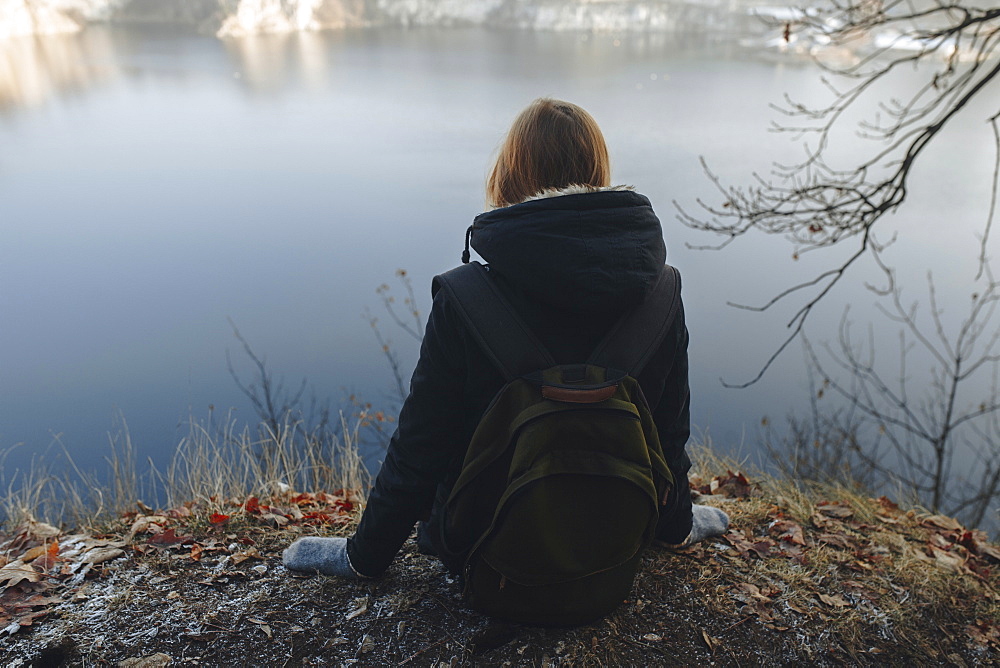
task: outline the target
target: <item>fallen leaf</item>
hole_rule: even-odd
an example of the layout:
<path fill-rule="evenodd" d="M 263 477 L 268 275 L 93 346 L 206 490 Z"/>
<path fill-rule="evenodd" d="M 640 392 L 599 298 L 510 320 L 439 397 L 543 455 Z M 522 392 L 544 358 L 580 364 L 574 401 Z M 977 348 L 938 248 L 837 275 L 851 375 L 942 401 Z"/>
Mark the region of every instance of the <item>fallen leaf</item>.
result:
<path fill-rule="evenodd" d="M 261 514 L 261 520 L 273 525 L 276 528 L 281 528 L 288 524 L 289 519 L 281 515 L 269 512 Z"/>
<path fill-rule="evenodd" d="M 840 500 L 836 502 L 820 502 L 817 506 L 817 510 L 822 514 L 826 516 L 841 519 L 851 517 L 854 513 L 850 506 Z"/>
<path fill-rule="evenodd" d="M 935 527 L 949 531 L 957 531 L 963 529 L 962 525 L 958 521 L 953 518 L 942 515 L 932 515 L 923 519 L 922 526 Z"/>
<path fill-rule="evenodd" d="M 649 642 L 658 642 L 663 640 L 662 636 L 654 633 L 648 633 L 642 636 L 643 639 Z"/>
<path fill-rule="evenodd" d="M 1000 562 L 1000 549 L 999 549 L 993 545 L 982 543 L 978 545 L 980 552 L 985 555 L 998 562 Z"/>
<path fill-rule="evenodd" d="M 750 482 L 742 472 L 737 472 L 727 471 L 727 474 L 714 477 L 708 485 L 696 490 L 701 493 L 712 495 L 721 495 L 730 498 L 741 498 L 751 496 L 754 492 Z"/>
<path fill-rule="evenodd" d="M 43 572 L 48 572 L 55 566 L 59 558 L 60 547 L 58 541 L 53 540 L 45 549 L 43 554 L 34 561 L 32 565 L 37 569 Z"/>
<path fill-rule="evenodd" d="M 816 540 L 817 542 L 845 549 L 851 549 L 853 546 L 850 539 L 846 534 L 838 533 L 821 533 L 816 536 Z"/>
<path fill-rule="evenodd" d="M 882 510 L 895 513 L 899 511 L 899 506 L 894 502 L 885 496 L 884 495 L 875 500 L 881 506 Z"/>
<path fill-rule="evenodd" d="M 124 551 L 116 547 L 105 547 L 101 548 L 96 548 L 91 550 L 83 557 L 82 562 L 86 564 L 97 565 L 124 555 Z"/>
<path fill-rule="evenodd" d="M 764 603 L 771 603 L 772 599 L 762 594 L 759 588 L 752 583 L 742 582 L 734 586 L 730 591 L 731 595 L 738 600 L 747 603 L 754 601 L 758 601 Z"/>
<path fill-rule="evenodd" d="M 780 540 L 799 545 L 804 545 L 806 544 L 802 527 L 798 524 L 789 520 L 779 520 L 772 523 L 769 530 L 771 534 L 775 536 Z"/>
<path fill-rule="evenodd" d="M 354 600 L 355 609 L 346 614 L 346 620 L 351 620 L 367 612 L 369 604 L 369 597 L 363 597 Z"/>
<path fill-rule="evenodd" d="M 13 587 L 23 581 L 32 582 L 40 582 L 42 574 L 35 570 L 30 564 L 26 564 L 19 559 L 0 568 L 0 586 L 5 584 L 8 588 Z"/>
<path fill-rule="evenodd" d="M 46 545 L 40 545 L 26 551 L 20 556 L 20 560 L 25 563 L 31 562 L 43 555 L 46 551 Z"/>
<path fill-rule="evenodd" d="M 706 631 L 702 630 L 701 632 L 703 640 L 707 647 L 712 653 L 714 656 L 716 647 L 719 642 L 719 640 L 709 635 Z"/>
<path fill-rule="evenodd" d="M 271 638 L 273 633 L 272 629 L 267 621 L 261 619 L 253 618 L 249 618 L 246 620 L 256 625 L 268 636 L 266 637 Z"/>
<path fill-rule="evenodd" d="M 145 532 L 158 532 L 162 531 L 162 525 L 168 521 L 168 518 L 158 515 L 151 515 L 147 516 L 140 516 L 134 521 L 126 538 L 126 542 L 131 542 L 137 534 Z"/>
<path fill-rule="evenodd" d="M 29 536 L 39 539 L 53 538 L 59 536 L 61 532 L 58 528 L 48 524 L 29 520 L 27 524 L 27 532 Z"/>
<path fill-rule="evenodd" d="M 36 619 L 48 615 L 50 611 L 45 609 L 28 612 L 23 614 L 16 620 L 16 624 L 20 627 L 26 627 L 31 626 Z"/>
<path fill-rule="evenodd" d="M 228 515 L 217 513 L 212 513 L 209 519 L 210 523 L 214 525 L 218 525 L 224 523 L 231 517 Z"/>
<path fill-rule="evenodd" d="M 822 593 L 818 595 L 819 600 L 828 606 L 837 608 L 850 607 L 850 602 L 845 599 L 840 593 L 833 596 L 829 596 Z"/>
<path fill-rule="evenodd" d="M 248 513 L 259 513 L 261 509 L 258 498 L 254 496 L 250 496 L 243 505 L 243 509 Z"/>
<path fill-rule="evenodd" d="M 182 545 L 195 542 L 192 536 L 177 536 L 174 528 L 170 528 L 150 538 L 148 542 L 150 545 L 167 546 Z"/>
<path fill-rule="evenodd" d="M 192 516 L 193 513 L 189 507 L 185 506 L 182 506 L 177 508 L 166 511 L 164 514 L 171 518 L 183 518 Z"/>
<path fill-rule="evenodd" d="M 728 542 L 745 558 L 752 552 L 762 559 L 770 556 L 771 549 L 775 544 L 773 540 L 769 539 L 765 539 L 751 542 L 738 530 L 732 529 L 722 537 Z"/>
<path fill-rule="evenodd" d="M 358 654 L 365 654 L 373 650 L 375 646 L 375 643 L 373 638 L 370 634 L 366 634 L 363 638 L 360 645 L 358 650 Z"/>
<path fill-rule="evenodd" d="M 986 536 L 982 531 L 964 531 L 957 541 L 957 542 L 974 554 L 987 556 L 996 561 L 1000 562 L 1000 550 L 987 542 Z"/>
<path fill-rule="evenodd" d="M 143 657 L 139 657 L 126 659 L 118 663 L 119 668 L 163 668 L 170 665 L 173 661 L 172 657 L 164 653 L 159 653 Z"/>
<path fill-rule="evenodd" d="M 956 571 L 962 571 L 965 561 L 962 557 L 952 552 L 938 548 L 929 544 L 928 549 L 935 562 L 944 567 Z"/>
<path fill-rule="evenodd" d="M 257 548 L 252 547 L 244 551 L 232 555 L 231 560 L 234 565 L 238 565 L 243 562 L 251 558 L 258 559 L 264 559 Z"/>

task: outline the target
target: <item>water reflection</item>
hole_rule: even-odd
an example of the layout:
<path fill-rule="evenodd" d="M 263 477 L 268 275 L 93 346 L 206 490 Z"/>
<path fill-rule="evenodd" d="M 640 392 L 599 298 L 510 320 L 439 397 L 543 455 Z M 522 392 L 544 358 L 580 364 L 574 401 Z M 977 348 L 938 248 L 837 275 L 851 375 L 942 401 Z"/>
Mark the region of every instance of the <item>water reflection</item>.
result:
<path fill-rule="evenodd" d="M 101 30 L 87 30 L 80 34 L 14 38 L 0 41 L 0 110 L 39 107 L 55 96 L 82 91 L 120 75 L 116 48 L 108 32 Z"/>
<path fill-rule="evenodd" d="M 240 81 L 249 91 L 257 93 L 271 93 L 297 84 L 312 88 L 324 87 L 328 74 L 328 36 L 315 33 L 296 33 L 257 35 L 223 40 L 222 44 L 233 63 L 234 79 Z"/>
<path fill-rule="evenodd" d="M 303 88 L 320 90 L 334 81 L 337 60 L 347 52 L 355 58 L 360 55 L 388 70 L 406 70 L 418 77 L 444 65 L 460 65 L 466 76 L 485 76 L 499 79 L 536 78 L 555 71 L 580 79 L 599 76 L 672 57 L 703 55 L 707 44 L 713 44 L 713 56 L 727 58 L 738 48 L 733 41 L 721 42 L 705 34 L 631 33 L 562 33 L 495 30 L 462 30 L 394 29 L 283 33 L 219 39 L 176 26 L 130 27 L 91 26 L 78 34 L 29 37 L 0 40 L 0 112 L 37 108 L 59 96 L 72 95 L 123 77 L 167 77 L 183 79 L 197 73 L 223 75 L 245 92 L 256 95 Z M 227 55 L 230 71 L 213 71 L 226 61 L 217 57 L 220 52 Z M 441 57 L 447 51 L 464 53 L 462 60 Z"/>

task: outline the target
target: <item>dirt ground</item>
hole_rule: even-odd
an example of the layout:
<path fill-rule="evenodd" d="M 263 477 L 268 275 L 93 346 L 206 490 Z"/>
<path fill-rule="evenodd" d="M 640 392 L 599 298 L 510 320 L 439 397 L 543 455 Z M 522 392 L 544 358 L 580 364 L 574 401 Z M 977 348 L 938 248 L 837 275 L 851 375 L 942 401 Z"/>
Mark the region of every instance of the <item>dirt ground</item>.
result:
<path fill-rule="evenodd" d="M 649 548 L 632 594 L 612 615 L 590 626 L 570 629 L 531 628 L 495 622 L 464 607 L 457 584 L 436 560 L 420 555 L 410 540 L 385 577 L 363 582 L 294 574 L 281 565 L 280 551 L 299 534 L 349 535 L 358 510 L 342 495 L 297 495 L 263 503 L 254 498 L 231 506 L 228 515 L 190 505 L 177 510 L 134 512 L 99 533 L 69 535 L 40 523 L 3 537 L 7 564 L 0 569 L 1 658 L 3 666 L 158 666 L 192 664 L 212 666 L 459 665 L 591 666 L 650 665 L 987 665 L 1000 663 L 1000 620 L 996 615 L 999 551 L 980 534 L 968 532 L 942 517 L 907 513 L 879 500 L 820 501 L 803 511 L 804 501 L 774 498 L 738 474 L 714 479 L 707 502 L 723 505 L 734 520 L 727 536 L 678 551 Z"/>

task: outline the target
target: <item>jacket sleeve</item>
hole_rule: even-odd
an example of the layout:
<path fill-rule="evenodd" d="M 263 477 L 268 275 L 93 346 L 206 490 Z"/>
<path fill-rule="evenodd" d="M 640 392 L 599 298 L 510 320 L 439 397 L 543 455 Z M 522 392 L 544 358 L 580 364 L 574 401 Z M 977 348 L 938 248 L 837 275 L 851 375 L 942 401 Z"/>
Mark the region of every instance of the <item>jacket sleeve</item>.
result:
<path fill-rule="evenodd" d="M 429 517 L 437 485 L 444 480 L 452 462 L 463 455 L 467 442 L 463 432 L 463 403 L 465 372 L 462 364 L 464 344 L 456 314 L 447 305 L 442 291 L 435 296 L 422 341 L 419 359 L 411 379 L 409 394 L 401 409 L 396 430 L 390 440 L 384 462 L 378 474 L 356 534 L 348 540 L 348 552 L 354 569 L 366 576 L 377 576 L 387 568 L 418 520 Z"/>
<path fill-rule="evenodd" d="M 690 392 L 688 378 L 688 356 L 687 351 L 689 338 L 682 306 L 659 351 L 662 360 L 656 366 L 669 368 L 664 381 L 663 390 L 657 405 L 652 409 L 652 415 L 666 460 L 675 480 L 667 504 L 661 511 L 656 533 L 657 539 L 668 543 L 677 544 L 682 542 L 690 532 L 692 523 L 692 504 L 687 475 L 691 465 L 685 447 L 690 435 Z"/>

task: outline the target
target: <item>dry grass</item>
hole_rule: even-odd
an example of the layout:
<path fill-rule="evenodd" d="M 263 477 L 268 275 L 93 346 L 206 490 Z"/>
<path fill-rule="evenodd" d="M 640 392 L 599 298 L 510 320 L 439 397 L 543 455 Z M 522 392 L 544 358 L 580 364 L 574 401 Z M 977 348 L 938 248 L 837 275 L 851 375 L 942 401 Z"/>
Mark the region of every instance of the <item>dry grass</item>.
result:
<path fill-rule="evenodd" d="M 363 414 L 350 420 L 341 415 L 339 432 L 305 433 L 289 413 L 276 430 L 263 423 L 255 431 L 230 419 L 211 429 L 203 422 L 190 420 L 188 435 L 181 440 L 165 470 L 158 470 L 150 460 L 141 468 L 124 420 L 117 435 L 109 438 L 108 472 L 103 478 L 79 468 L 65 447 L 53 462 L 36 459 L 28 471 L 0 472 L 0 512 L 7 529 L 36 520 L 80 528 L 94 528 L 146 503 L 170 508 L 196 502 L 207 510 L 216 510 L 228 501 L 255 496 L 265 498 L 294 489 L 304 491 L 346 489 L 362 492 L 369 486 L 369 476 L 359 453 L 359 432 L 368 418 Z M 0 466 L 6 455 L 0 455 Z"/>
<path fill-rule="evenodd" d="M 724 538 L 731 548 L 707 559 L 723 567 L 707 570 L 701 584 L 714 577 L 716 612 L 722 614 L 737 601 L 745 603 L 743 610 L 771 629 L 783 631 L 806 628 L 817 619 L 849 660 L 879 652 L 881 642 L 899 643 L 934 662 L 955 660 L 943 649 L 968 642 L 984 651 L 1000 642 L 1000 552 L 981 531 L 967 529 L 951 518 L 933 514 L 920 507 L 903 508 L 884 497 L 876 498 L 852 486 L 775 478 L 759 472 L 750 472 L 748 489 L 725 487 L 737 465 L 704 449 L 696 449 L 694 485 L 710 492 L 710 476 L 723 485 L 724 495 L 703 495 L 701 502 L 721 506 L 732 516 L 731 532 Z M 693 549 L 706 557 L 703 547 Z"/>

